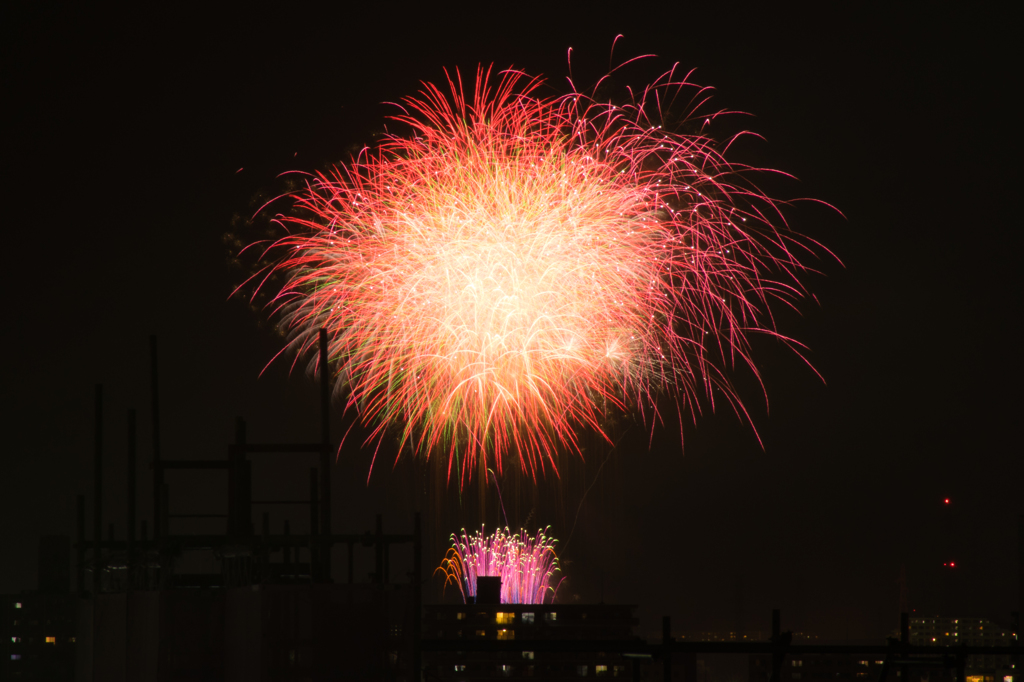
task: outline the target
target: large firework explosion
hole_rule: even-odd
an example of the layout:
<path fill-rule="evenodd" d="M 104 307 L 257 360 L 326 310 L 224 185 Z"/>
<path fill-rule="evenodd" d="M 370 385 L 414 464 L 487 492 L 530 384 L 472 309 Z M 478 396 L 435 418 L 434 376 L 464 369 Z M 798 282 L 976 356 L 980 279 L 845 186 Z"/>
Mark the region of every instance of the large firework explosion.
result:
<path fill-rule="evenodd" d="M 577 91 L 558 96 L 541 96 L 542 82 L 513 69 L 496 76 L 480 68 L 470 96 L 458 77 L 448 79 L 447 91 L 427 83 L 418 96 L 407 98 L 395 119 L 408 133 L 389 135 L 348 164 L 306 178 L 291 212 L 276 218 L 289 233 L 269 249 L 287 282 L 272 300 L 298 354 L 315 349 L 318 329 L 326 328 L 336 385 L 379 443 L 390 428 L 397 430 L 401 448 L 443 457 L 449 478 L 456 471 L 461 484 L 492 463 L 499 474 L 510 459 L 531 476 L 555 468 L 557 451 L 580 451 L 579 432 L 590 428 L 607 439 L 602 426 L 610 412 L 630 412 L 651 426 L 660 419 L 655 395 L 672 395 L 681 416 L 723 397 L 743 413 L 725 371 L 739 364 L 751 367 L 748 337 L 757 332 L 776 335 L 768 304 L 774 298 L 791 303 L 803 294 L 796 277 L 803 271 L 775 204 L 740 175 L 752 169 L 729 162 L 722 155 L 734 138 L 720 145 L 701 132 L 715 115 L 701 113 L 706 91 L 668 73 L 623 104 L 600 102 Z M 661 112 L 686 97 L 679 125 L 663 129 Z"/>
<path fill-rule="evenodd" d="M 507 528 L 498 530 L 488 536 L 483 528 L 471 536 L 463 529 L 460 535 L 452 534 L 452 545 L 438 570 L 446 576 L 445 585 L 454 584 L 458 586 L 465 600 L 476 597 L 477 576 L 501 576 L 501 604 L 539 604 L 553 602 L 561 581 L 559 563 L 554 548 L 556 540 L 547 536 L 546 529 L 531 536 L 524 529 L 513 535 Z"/>

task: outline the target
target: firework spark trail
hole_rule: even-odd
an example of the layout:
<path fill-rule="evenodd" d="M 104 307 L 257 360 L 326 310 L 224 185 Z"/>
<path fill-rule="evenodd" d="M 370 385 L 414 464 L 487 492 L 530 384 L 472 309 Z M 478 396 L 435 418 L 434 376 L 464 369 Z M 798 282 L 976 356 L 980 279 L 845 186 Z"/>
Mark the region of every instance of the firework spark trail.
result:
<path fill-rule="evenodd" d="M 500 529 L 487 536 L 483 528 L 471 536 L 463 529 L 461 535 L 452 534 L 452 545 L 438 570 L 446 576 L 445 585 L 456 584 L 464 597 L 476 598 L 477 576 L 501 576 L 501 604 L 534 604 L 553 603 L 561 581 L 559 563 L 554 550 L 556 540 L 545 535 L 548 528 L 531 536 L 524 530 L 512 535 L 508 529 Z"/>
<path fill-rule="evenodd" d="M 578 92 L 547 99 L 536 94 L 541 81 L 507 70 L 494 85 L 487 70 L 479 69 L 472 97 L 466 97 L 460 78 L 449 79 L 450 95 L 428 83 L 417 97 L 406 99 L 397 120 L 412 129 L 410 136 L 389 135 L 377 149 L 365 149 L 351 164 L 309 177 L 292 213 L 277 218 L 290 233 L 269 249 L 283 254 L 275 268 L 289 277 L 273 304 L 300 355 L 315 348 L 318 328 L 327 328 L 337 390 L 347 391 L 347 409 L 356 409 L 379 444 L 388 428 L 398 428 L 402 447 L 445 457 L 449 478 L 455 469 L 462 484 L 491 459 L 498 474 L 509 457 L 531 476 L 553 469 L 559 448 L 579 452 L 578 431 L 589 427 L 606 438 L 601 423 L 611 411 L 633 411 L 650 424 L 659 419 L 654 395 L 674 394 L 680 411 L 698 412 L 704 399 L 714 407 L 715 391 L 743 412 L 724 371 L 735 364 L 750 366 L 748 336 L 756 331 L 776 335 L 767 302 L 777 298 L 791 303 L 804 293 L 795 277 L 805 269 L 795 257 L 774 203 L 738 176 L 744 168 L 729 163 L 707 136 L 663 131 L 651 111 L 691 85 L 667 74 L 625 106 L 599 103 Z"/>

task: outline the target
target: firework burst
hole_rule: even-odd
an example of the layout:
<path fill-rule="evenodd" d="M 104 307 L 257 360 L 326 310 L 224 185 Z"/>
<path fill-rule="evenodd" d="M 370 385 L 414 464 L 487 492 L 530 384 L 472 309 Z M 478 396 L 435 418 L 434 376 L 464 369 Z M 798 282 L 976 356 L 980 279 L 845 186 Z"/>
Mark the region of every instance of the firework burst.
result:
<path fill-rule="evenodd" d="M 546 535 L 546 529 L 531 536 L 524 530 L 512 535 L 507 528 L 498 530 L 487 536 L 482 528 L 471 536 L 463 529 L 461 535 L 452 534 L 452 545 L 437 571 L 445 574 L 445 585 L 454 584 L 458 586 L 465 600 L 476 597 L 477 576 L 501 576 L 501 604 L 539 604 L 553 602 L 562 579 L 554 546 L 557 541 Z"/>
<path fill-rule="evenodd" d="M 745 169 L 725 160 L 721 146 L 703 134 L 668 131 L 660 125 L 662 103 L 690 93 L 684 125 L 699 131 L 714 116 L 698 115 L 705 91 L 667 74 L 623 105 L 599 102 L 578 92 L 552 97 L 540 96 L 541 81 L 511 70 L 496 77 L 480 68 L 470 97 L 457 76 L 443 90 L 428 83 L 417 97 L 406 98 L 396 120 L 412 132 L 388 135 L 380 145 L 330 172 L 307 176 L 303 189 L 292 194 L 296 210 L 276 218 L 289 232 L 269 249 L 279 255 L 271 271 L 287 275 L 272 304 L 299 355 L 315 348 L 317 329 L 326 328 L 336 385 L 379 443 L 389 428 L 397 428 L 401 445 L 427 457 L 439 454 L 463 482 L 492 463 L 498 474 L 512 460 L 532 477 L 555 467 L 558 450 L 580 451 L 578 433 L 589 428 L 608 439 L 601 427 L 611 412 L 631 412 L 650 425 L 659 419 L 655 395 L 673 395 L 681 415 L 721 396 L 743 412 L 724 371 L 736 365 L 750 365 L 748 337 L 757 331 L 775 335 L 768 304 L 774 297 L 791 303 L 803 294 L 796 277 L 802 270 L 775 204 L 740 176 Z"/>

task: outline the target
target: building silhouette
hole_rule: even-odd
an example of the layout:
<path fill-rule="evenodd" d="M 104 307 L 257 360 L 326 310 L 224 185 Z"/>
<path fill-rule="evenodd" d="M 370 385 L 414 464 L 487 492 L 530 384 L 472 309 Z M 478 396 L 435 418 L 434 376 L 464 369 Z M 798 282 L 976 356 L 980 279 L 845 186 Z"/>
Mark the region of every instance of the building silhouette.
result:
<path fill-rule="evenodd" d="M 0 680 L 45 680 L 49 682 L 61 682 L 74 679 L 77 630 L 77 597 L 70 593 L 70 539 L 66 536 L 42 536 L 39 543 L 38 590 L 18 594 L 0 595 Z"/>
<path fill-rule="evenodd" d="M 557 680 L 596 677 L 630 677 L 632 669 L 631 661 L 617 651 L 573 650 L 570 645 L 583 641 L 597 643 L 601 641 L 618 642 L 633 639 L 633 628 L 638 622 L 634 614 L 636 606 L 601 604 L 468 604 L 424 605 L 423 637 L 425 649 L 442 642 L 466 647 L 491 641 L 565 643 L 565 651 L 527 649 L 520 651 L 459 650 L 428 651 L 424 655 L 424 679 L 470 681 L 500 678 Z"/>

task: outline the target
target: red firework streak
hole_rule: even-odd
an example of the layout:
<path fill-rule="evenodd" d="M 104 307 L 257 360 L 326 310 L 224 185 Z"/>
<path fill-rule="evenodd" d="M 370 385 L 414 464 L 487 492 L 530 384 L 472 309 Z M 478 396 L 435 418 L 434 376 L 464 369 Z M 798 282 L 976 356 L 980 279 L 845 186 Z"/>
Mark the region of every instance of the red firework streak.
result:
<path fill-rule="evenodd" d="M 775 204 L 740 175 L 752 169 L 726 161 L 722 146 L 701 133 L 687 134 L 661 129 L 661 107 L 682 95 L 690 96 L 688 125 L 696 127 L 714 117 L 698 113 L 707 92 L 667 73 L 624 104 L 600 103 L 578 91 L 548 98 L 537 94 L 542 81 L 511 69 L 496 76 L 482 67 L 468 96 L 457 73 L 444 90 L 428 83 L 417 96 L 405 99 L 395 119 L 412 132 L 392 135 L 348 164 L 307 178 L 303 189 L 291 195 L 296 209 L 277 218 L 289 233 L 269 248 L 287 281 L 272 304 L 299 355 L 315 349 L 318 329 L 326 328 L 337 389 L 373 432 L 367 441 L 378 443 L 393 428 L 403 447 L 423 456 L 444 456 L 449 478 L 457 470 L 461 485 L 492 464 L 499 473 L 512 461 L 531 476 L 556 470 L 557 451 L 580 451 L 578 433 L 589 428 L 608 439 L 601 426 L 610 411 L 628 411 L 652 425 L 660 419 L 654 396 L 672 394 L 681 415 L 720 395 L 745 413 L 725 373 L 737 364 L 751 366 L 748 337 L 755 332 L 777 336 L 767 304 L 774 299 L 792 303 L 804 294 L 796 276 L 805 271 L 792 246 L 810 244 L 789 234 Z"/>

